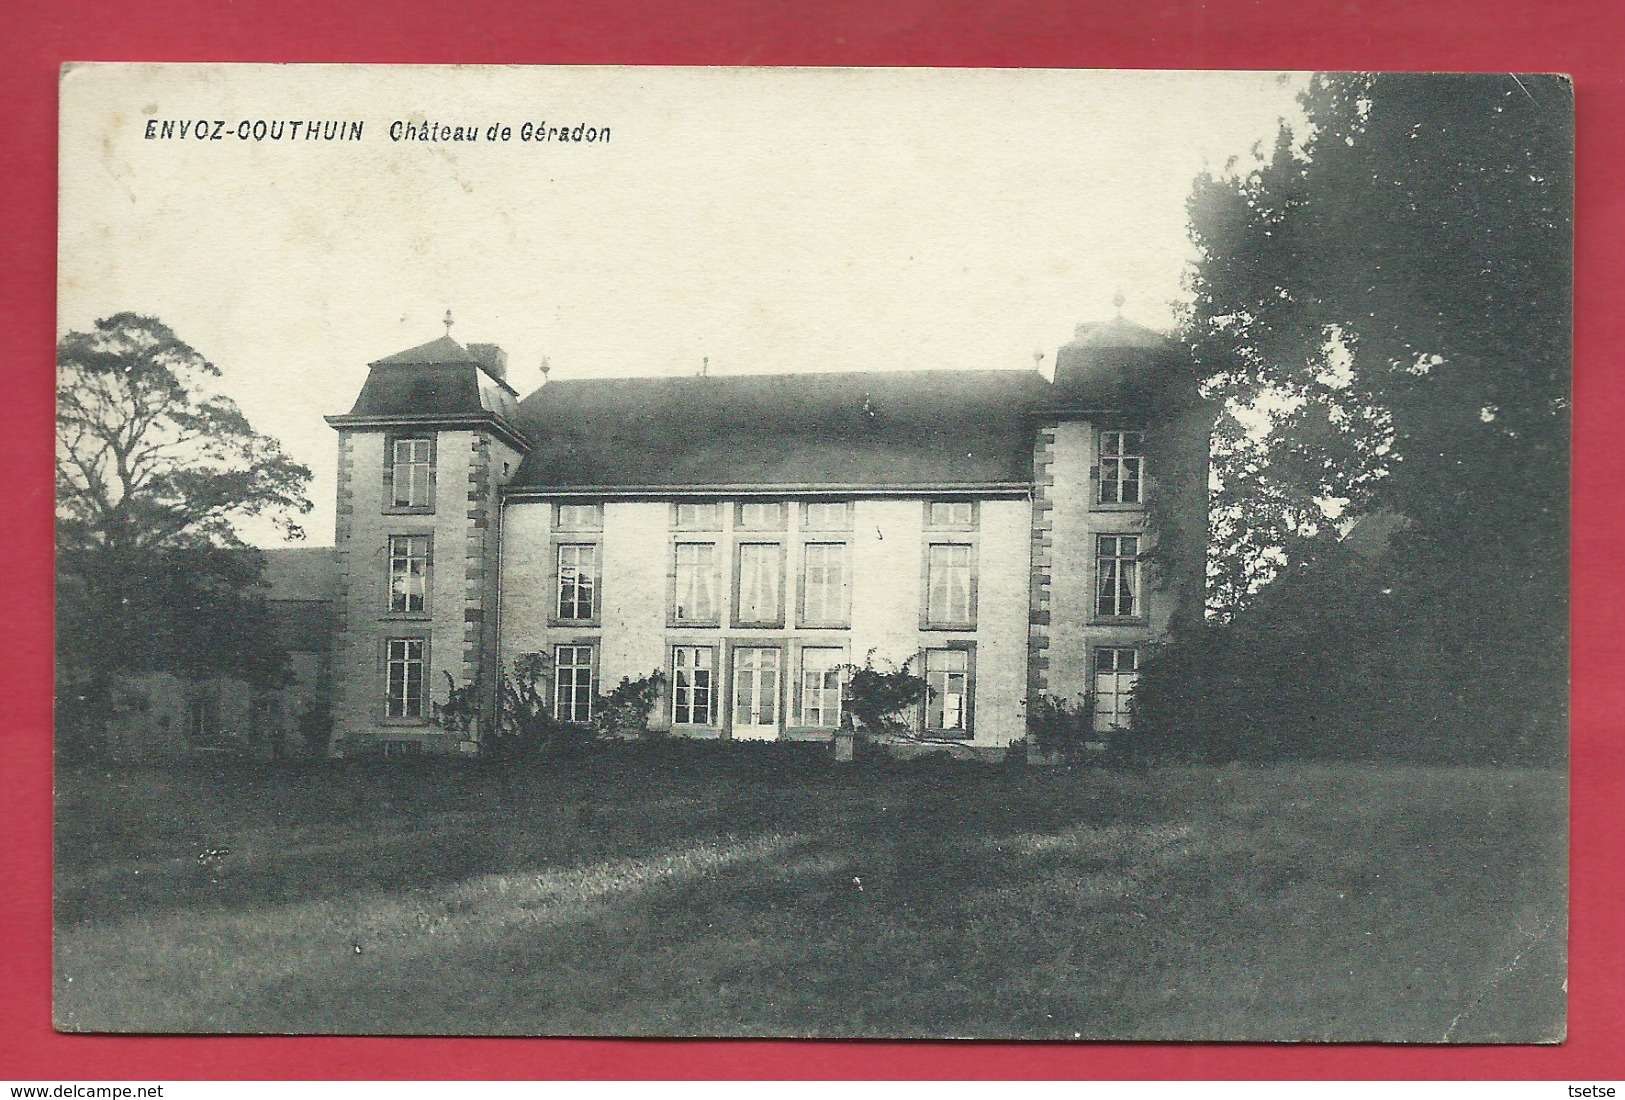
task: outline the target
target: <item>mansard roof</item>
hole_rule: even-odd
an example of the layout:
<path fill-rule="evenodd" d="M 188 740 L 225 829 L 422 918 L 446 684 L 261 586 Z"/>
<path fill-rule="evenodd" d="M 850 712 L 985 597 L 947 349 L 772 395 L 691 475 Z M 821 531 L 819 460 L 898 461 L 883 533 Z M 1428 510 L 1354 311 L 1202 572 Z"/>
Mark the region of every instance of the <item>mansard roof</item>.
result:
<path fill-rule="evenodd" d="M 520 403 L 520 426 L 536 445 L 516 474 L 511 491 L 700 491 L 731 488 L 811 492 L 849 489 L 960 488 L 968 490 L 1018 486 L 1031 482 L 1032 461 L 1030 411 L 1050 400 L 1050 384 L 1035 371 L 940 371 L 566 380 L 549 382 Z"/>
<path fill-rule="evenodd" d="M 446 335 L 433 341 L 371 362 L 367 379 L 348 415 L 326 418 L 335 426 L 380 426 L 392 422 L 413 423 L 495 422 L 511 434 L 518 409 L 518 394 L 502 377 L 501 352 L 487 344 L 465 347 Z"/>
<path fill-rule="evenodd" d="M 1068 346 L 1073 347 L 1118 348 L 1147 348 L 1163 350 L 1172 348 L 1173 344 L 1169 336 L 1118 316 L 1103 322 L 1086 322 L 1077 326 L 1073 339 Z"/>
<path fill-rule="evenodd" d="M 350 413 L 328 419 L 333 426 L 384 430 L 396 425 L 485 426 L 529 453 L 509 487 L 511 492 L 660 494 L 733 490 L 801 492 L 1016 489 L 1030 483 L 1034 416 L 1090 413 L 1133 406 L 1168 383 L 1180 359 L 1178 347 L 1162 335 L 1119 318 L 1082 327 L 1057 356 L 1054 384 L 1036 371 L 924 371 L 558 380 L 546 384 L 522 401 L 506 381 L 504 355 L 491 345 L 462 345 L 447 336 L 375 361 Z"/>

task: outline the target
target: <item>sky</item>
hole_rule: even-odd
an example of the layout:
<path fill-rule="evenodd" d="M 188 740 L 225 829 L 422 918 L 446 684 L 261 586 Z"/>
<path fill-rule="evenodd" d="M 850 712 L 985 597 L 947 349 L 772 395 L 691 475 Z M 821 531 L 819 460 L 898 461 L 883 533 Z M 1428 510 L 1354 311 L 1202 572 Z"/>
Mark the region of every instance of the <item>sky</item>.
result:
<path fill-rule="evenodd" d="M 458 341 L 496 343 L 510 354 L 509 380 L 524 394 L 540 383 L 544 355 L 555 379 L 698 373 L 787 373 L 822 370 L 1031 369 L 1038 351 L 1046 368 L 1079 323 L 1111 317 L 1119 290 L 1128 319 L 1168 329 L 1192 251 L 1184 207 L 1195 175 L 1269 145 L 1281 119 L 1296 119 L 1301 75 L 1029 70 L 870 70 L 101 65 L 75 68 L 63 77 L 58 330 L 64 333 L 121 310 L 156 315 L 223 370 L 221 385 L 253 423 L 313 470 L 308 542 L 331 544 L 337 439 L 321 416 L 349 411 L 371 361 L 440 336 L 448 309 Z M 361 121 L 360 141 L 254 140 L 253 122 Z M 475 128 L 476 142 L 391 140 L 393 123 Z M 523 124 L 608 129 L 595 143 L 522 142 Z M 163 122 L 188 122 L 188 138 L 159 138 Z M 277 543 L 269 526 L 244 529 L 251 542 Z M 207 120 L 210 140 L 195 140 L 195 119 Z M 493 123 L 511 136 L 487 141 Z"/>

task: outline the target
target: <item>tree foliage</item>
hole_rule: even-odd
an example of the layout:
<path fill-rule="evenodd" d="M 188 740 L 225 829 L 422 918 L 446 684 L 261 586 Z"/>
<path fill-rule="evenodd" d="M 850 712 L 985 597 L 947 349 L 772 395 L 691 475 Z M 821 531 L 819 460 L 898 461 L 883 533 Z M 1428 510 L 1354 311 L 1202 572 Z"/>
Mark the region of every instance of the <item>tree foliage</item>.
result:
<path fill-rule="evenodd" d="M 283 668 L 258 587 L 263 557 L 243 543 L 235 525 L 248 518 L 268 518 L 292 537 L 303 536 L 295 519 L 312 508 L 305 495 L 311 472 L 285 455 L 277 441 L 254 431 L 233 401 L 214 388 L 221 371 L 157 319 L 124 313 L 96 321 L 92 332 L 70 332 L 58 343 L 57 444 L 58 666 L 65 703 L 88 727 L 96 726 L 112 676 L 121 672 L 163 671 L 189 676 L 227 674 L 266 684 L 279 679 Z"/>
<path fill-rule="evenodd" d="M 1561 78 L 1422 74 L 1342 75 L 1316 77 L 1302 98 L 1309 129 L 1301 136 L 1284 127 L 1270 155 L 1245 168 L 1199 178 L 1190 202 L 1191 232 L 1202 257 L 1192 276 L 1188 334 L 1224 408 L 1214 450 L 1222 485 L 1217 501 L 1219 605 L 1234 608 L 1304 542 L 1330 535 L 1326 503 L 1346 501 L 1356 514 L 1385 508 L 1408 517 L 1420 537 L 1479 546 L 1513 543 L 1544 552 L 1541 567 L 1561 564 L 1566 527 L 1572 224 L 1572 95 Z"/>
<path fill-rule="evenodd" d="M 1389 673 L 1452 705 L 1459 722 L 1483 728 L 1511 713 L 1536 724 L 1561 724 L 1566 620 L 1572 213 L 1572 94 L 1562 78 L 1495 75 L 1345 74 L 1315 77 L 1302 98 L 1307 125 L 1283 130 L 1267 155 L 1198 179 L 1190 202 L 1191 234 L 1199 250 L 1186 331 L 1222 411 L 1216 437 L 1210 601 L 1220 620 L 1239 619 L 1226 644 L 1236 651 L 1291 626 L 1297 663 L 1274 673 L 1304 681 L 1314 654 L 1348 641 L 1344 599 L 1265 599 L 1271 579 L 1281 572 L 1302 595 L 1304 569 L 1323 567 L 1338 536 L 1360 515 L 1402 516 L 1402 528 L 1372 567 L 1341 572 L 1362 621 L 1391 625 L 1368 643 L 1391 657 Z M 1341 696 L 1322 680 L 1318 706 L 1347 714 L 1393 695 L 1339 678 Z M 1175 677 L 1192 674 L 1198 661 L 1176 649 L 1161 660 Z M 1154 667 L 1143 690 L 1147 703 L 1158 694 Z"/>

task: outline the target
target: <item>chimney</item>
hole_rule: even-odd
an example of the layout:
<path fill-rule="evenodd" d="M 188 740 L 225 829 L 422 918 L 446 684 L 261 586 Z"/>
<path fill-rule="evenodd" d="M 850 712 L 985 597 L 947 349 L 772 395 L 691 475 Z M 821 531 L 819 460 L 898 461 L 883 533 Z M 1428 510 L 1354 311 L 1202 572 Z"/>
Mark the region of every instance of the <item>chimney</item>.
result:
<path fill-rule="evenodd" d="M 466 347 L 468 351 L 478 362 L 488 375 L 500 382 L 506 382 L 507 362 L 507 353 L 495 344 L 469 343 Z"/>

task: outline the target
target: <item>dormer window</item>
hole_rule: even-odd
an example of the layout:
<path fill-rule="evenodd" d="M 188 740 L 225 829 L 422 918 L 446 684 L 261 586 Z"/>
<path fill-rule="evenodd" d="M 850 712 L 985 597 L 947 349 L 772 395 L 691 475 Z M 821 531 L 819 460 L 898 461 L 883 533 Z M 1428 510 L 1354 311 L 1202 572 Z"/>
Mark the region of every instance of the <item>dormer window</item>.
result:
<path fill-rule="evenodd" d="M 389 440 L 391 449 L 389 500 L 394 510 L 433 511 L 432 485 L 433 481 L 433 440 L 425 437 L 399 437 Z"/>

